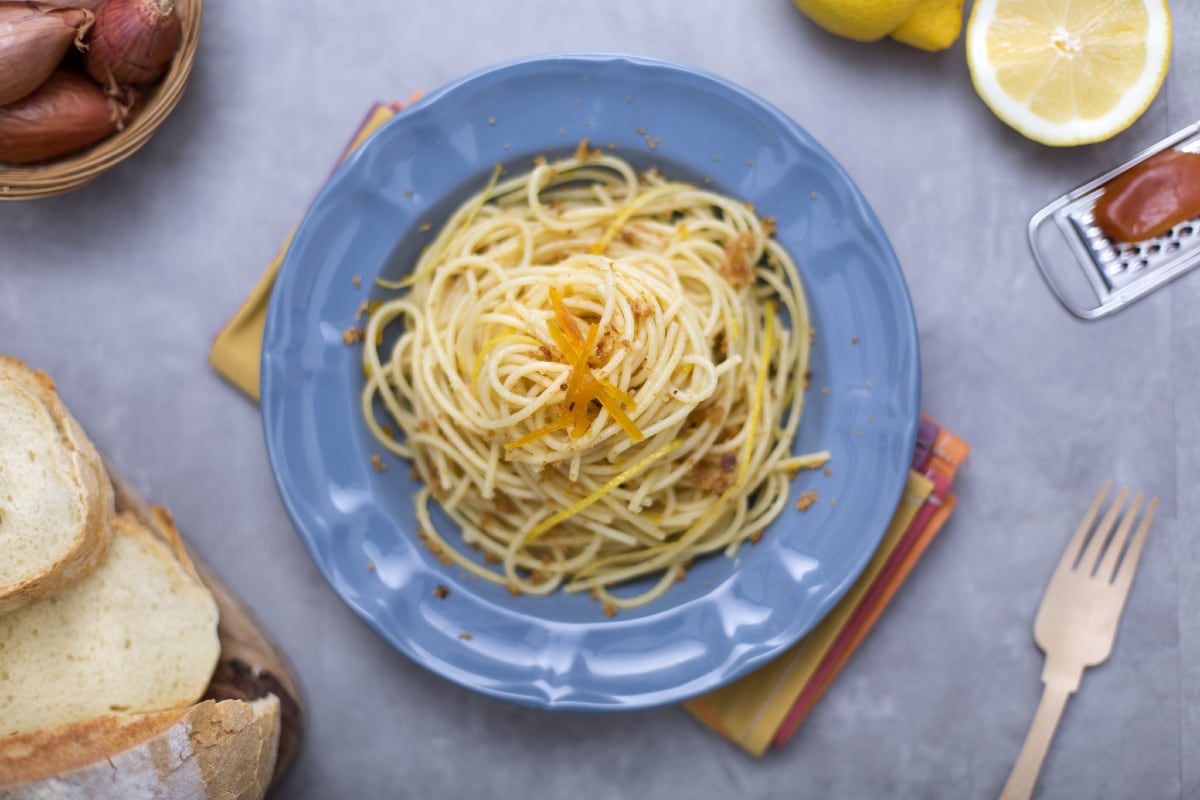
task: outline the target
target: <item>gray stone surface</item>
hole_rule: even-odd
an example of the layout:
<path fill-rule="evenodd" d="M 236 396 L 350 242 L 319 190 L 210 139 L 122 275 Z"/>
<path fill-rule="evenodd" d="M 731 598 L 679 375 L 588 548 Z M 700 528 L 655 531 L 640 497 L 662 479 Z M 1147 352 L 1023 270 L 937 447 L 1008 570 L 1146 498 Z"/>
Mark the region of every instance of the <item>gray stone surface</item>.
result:
<path fill-rule="evenodd" d="M 96 442 L 148 497 L 171 508 L 191 542 L 253 607 L 296 663 L 312 713 L 305 749 L 279 794 L 288 798 L 458 797 L 537 798 L 712 797 L 987 798 L 999 793 L 1036 706 L 1042 657 L 1031 642 L 1032 615 L 1070 529 L 1105 476 L 1159 494 L 1162 505 L 1111 661 L 1089 673 L 1067 709 L 1044 771 L 1039 796 L 1060 798 L 1200 797 L 1200 550 L 1192 522 L 1199 517 L 1200 276 L 1190 276 L 1114 318 L 1095 324 L 1078 323 L 1059 308 L 1034 270 L 1023 235 L 1029 216 L 1044 203 L 1200 117 L 1200 6 L 1176 1 L 1173 67 L 1161 95 L 1133 128 L 1104 144 L 1059 151 L 1024 140 L 995 119 L 971 88 L 962 43 L 939 55 L 887 43 L 860 45 L 825 35 L 783 0 L 551 2 L 320 3 L 208 3 L 194 79 L 176 112 L 143 150 L 90 186 L 57 199 L 0 205 L 0 348 L 49 371 Z M 266 459 L 257 410 L 208 369 L 207 347 L 305 208 L 368 103 L 431 87 L 485 65 L 530 53 L 604 49 L 664 57 L 717 72 L 778 104 L 825 144 L 861 187 L 891 238 L 911 288 L 922 343 L 924 407 L 970 441 L 975 449 L 957 487 L 960 508 L 879 624 L 791 744 L 757 762 L 725 743 L 676 707 L 622 715 L 550 714 L 506 705 L 452 686 L 396 654 L 343 606 L 317 573 L 282 510 Z"/>

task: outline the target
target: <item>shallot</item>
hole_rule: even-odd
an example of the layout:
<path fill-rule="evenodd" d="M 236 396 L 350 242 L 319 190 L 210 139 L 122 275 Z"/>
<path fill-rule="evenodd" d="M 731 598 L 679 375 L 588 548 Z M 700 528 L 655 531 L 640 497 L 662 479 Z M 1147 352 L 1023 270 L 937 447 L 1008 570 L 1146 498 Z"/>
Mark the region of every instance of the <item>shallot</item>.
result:
<path fill-rule="evenodd" d="M 36 0 L 39 2 L 58 7 L 64 7 L 83 8 L 95 13 L 106 0 Z"/>
<path fill-rule="evenodd" d="M 122 128 L 135 109 L 131 103 L 123 103 L 105 93 L 103 89 L 83 75 L 64 69 L 58 69 L 37 90 L 16 102 L 0 108 L 0 161 L 15 163 L 30 163 L 57 157 L 86 147 Z"/>
<path fill-rule="evenodd" d="M 96 22 L 87 41 L 88 47 L 85 57 L 85 69 L 92 78 L 113 91 L 122 86 L 136 86 L 153 82 L 165 73 L 180 42 L 182 24 L 173 0 L 106 0 L 96 13 Z"/>
<path fill-rule="evenodd" d="M 0 2 L 0 106 L 14 102 L 28 95 L 40 86 L 54 71 L 73 42 L 81 49 L 84 36 L 92 26 L 95 18 L 92 12 L 81 8 L 65 8 L 38 2 Z"/>

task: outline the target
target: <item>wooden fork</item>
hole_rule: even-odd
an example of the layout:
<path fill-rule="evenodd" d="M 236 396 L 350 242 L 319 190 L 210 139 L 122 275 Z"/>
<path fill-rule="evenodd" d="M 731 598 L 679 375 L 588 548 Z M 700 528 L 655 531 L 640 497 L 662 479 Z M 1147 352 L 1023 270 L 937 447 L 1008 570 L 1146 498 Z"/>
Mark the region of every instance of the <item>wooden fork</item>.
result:
<path fill-rule="evenodd" d="M 1001 795 L 1001 800 L 1020 800 L 1031 797 L 1049 745 L 1069 696 L 1077 690 L 1085 668 L 1102 663 L 1110 655 L 1121 615 L 1158 501 L 1153 497 L 1130 544 L 1124 549 L 1144 497 L 1139 491 L 1114 534 L 1110 535 L 1129 492 L 1123 488 L 1093 532 L 1093 525 L 1112 481 L 1106 481 L 1074 534 L 1051 579 L 1036 616 L 1034 628 L 1035 640 L 1046 656 L 1042 677 L 1044 690 L 1031 727 Z"/>

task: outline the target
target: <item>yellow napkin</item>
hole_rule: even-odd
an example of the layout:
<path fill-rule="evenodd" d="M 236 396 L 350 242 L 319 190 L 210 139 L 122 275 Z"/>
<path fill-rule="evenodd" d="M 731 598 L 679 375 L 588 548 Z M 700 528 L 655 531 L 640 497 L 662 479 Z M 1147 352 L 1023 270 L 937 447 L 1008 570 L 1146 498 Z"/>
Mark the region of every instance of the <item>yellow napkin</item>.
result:
<path fill-rule="evenodd" d="M 880 545 L 858 580 L 836 606 L 803 640 L 784 654 L 743 679 L 685 704 L 687 708 L 712 727 L 753 754 L 760 755 L 767 749 L 800 693 L 812 677 L 825 654 L 883 567 L 933 488 L 932 480 L 910 471 L 901 501 Z"/>
<path fill-rule="evenodd" d="M 247 299 L 216 337 L 210 352 L 210 364 L 223 376 L 256 401 L 260 399 L 260 360 L 267 308 L 275 278 L 295 232 L 293 228 L 265 272 L 257 282 Z M 343 159 L 356 149 L 365 139 L 399 110 L 399 106 L 377 104 L 370 111 L 343 154 Z"/>
<path fill-rule="evenodd" d="M 780 657 L 734 683 L 683 704 L 700 720 L 753 755 L 762 755 L 770 745 L 786 741 L 882 611 L 954 506 L 954 496 L 946 493 L 950 480 L 969 449 L 961 440 L 943 431 L 937 441 L 943 446 L 934 466 L 922 473 L 911 470 L 900 503 L 880 545 L 862 575 L 829 614 L 804 639 Z M 266 313 L 273 283 L 292 238 L 291 233 L 232 320 L 216 335 L 209 361 L 218 372 L 253 399 L 259 400 L 259 366 Z M 400 109 L 398 105 L 374 105 L 343 154 L 343 159 Z M 935 493 L 935 476 L 942 490 Z M 923 509 L 931 515 L 919 516 Z"/>

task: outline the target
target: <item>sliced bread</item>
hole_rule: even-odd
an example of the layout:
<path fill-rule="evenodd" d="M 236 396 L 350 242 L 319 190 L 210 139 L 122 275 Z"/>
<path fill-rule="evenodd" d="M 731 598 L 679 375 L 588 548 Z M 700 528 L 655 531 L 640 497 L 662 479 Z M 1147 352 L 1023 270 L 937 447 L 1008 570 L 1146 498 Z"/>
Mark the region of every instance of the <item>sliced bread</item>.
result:
<path fill-rule="evenodd" d="M 0 739 L 0 800 L 74 800 L 190 798 L 197 800 L 257 799 L 264 796 L 274 769 L 281 726 L 280 705 L 274 694 L 249 702 L 239 700 L 205 701 L 191 707 L 145 715 L 109 715 Z"/>
<path fill-rule="evenodd" d="M 187 706 L 202 696 L 219 657 L 218 610 L 211 592 L 196 578 L 190 564 L 181 563 L 171 548 L 128 513 L 113 518 L 113 541 L 105 560 L 91 574 L 64 590 L 0 617 L 0 737 L 117 712 L 141 713 Z"/>
<path fill-rule="evenodd" d="M 63 406 L 52 380 L 42 372 L 29 369 L 22 361 L 0 355 L 0 615 L 69 587 L 93 570 L 103 558 L 111 540 L 110 524 L 113 513 L 113 489 L 98 453 L 78 423 Z"/>

